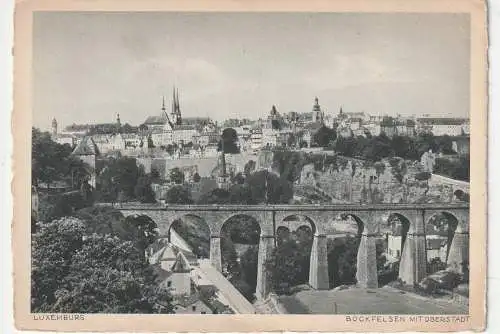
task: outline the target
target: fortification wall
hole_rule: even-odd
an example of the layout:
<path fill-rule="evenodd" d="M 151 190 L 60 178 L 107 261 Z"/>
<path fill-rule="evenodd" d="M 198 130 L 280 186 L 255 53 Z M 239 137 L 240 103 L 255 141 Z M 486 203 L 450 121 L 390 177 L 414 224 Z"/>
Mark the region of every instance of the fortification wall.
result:
<path fill-rule="evenodd" d="M 446 203 L 459 201 L 454 194 L 455 189 L 468 189 L 466 182 L 459 182 L 459 187 L 454 180 L 433 176 L 428 180 L 420 180 L 415 177 L 424 171 L 419 162 L 401 161 L 397 164 L 389 159 L 373 164 L 354 159 L 342 158 L 347 160 L 347 163 L 323 166 L 319 168 L 313 164 L 308 164 L 303 167 L 300 178 L 299 183 L 316 187 L 323 190 L 332 198 L 353 203 Z"/>

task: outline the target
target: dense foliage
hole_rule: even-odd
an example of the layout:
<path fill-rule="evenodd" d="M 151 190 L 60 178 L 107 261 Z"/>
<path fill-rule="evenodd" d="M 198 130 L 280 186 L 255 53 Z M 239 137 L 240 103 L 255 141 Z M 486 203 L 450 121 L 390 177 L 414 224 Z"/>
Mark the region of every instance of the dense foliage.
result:
<path fill-rule="evenodd" d="M 189 204 L 193 203 L 193 199 L 192 201 L 190 190 L 185 187 L 180 185 L 178 185 L 171 187 L 167 192 L 165 198 L 166 203 L 173 204 Z"/>
<path fill-rule="evenodd" d="M 460 156 L 458 159 L 436 158 L 436 164 L 434 168 L 434 173 L 446 176 L 455 179 L 470 182 L 470 158 L 469 154 L 464 156 Z"/>
<path fill-rule="evenodd" d="M 109 231 L 97 229 L 102 225 L 93 219 L 92 213 L 88 212 L 85 220 L 69 217 L 43 224 L 38 232 L 32 236 L 32 298 L 31 303 L 33 312 L 95 313 L 149 313 L 172 312 L 168 292 L 156 289 L 155 276 L 145 258 L 143 250 L 144 246 L 152 240 L 147 232 L 151 227 L 139 218 L 135 223 L 121 219 L 123 231 L 119 233 L 103 233 Z M 115 212 L 103 211 L 101 215 L 96 215 L 98 220 L 105 219 L 106 215 L 116 215 Z M 120 218 L 116 216 L 110 219 L 119 225 Z"/>
<path fill-rule="evenodd" d="M 332 145 L 332 148 L 338 153 L 344 156 L 362 158 L 367 160 L 376 161 L 389 157 L 396 156 L 409 160 L 420 160 L 423 153 L 431 149 L 435 153 L 437 152 L 445 154 L 454 154 L 452 147 L 453 138 L 447 135 L 441 136 L 434 136 L 430 134 L 422 134 L 415 137 L 401 136 L 394 136 L 390 138 L 383 133 L 381 135 L 364 137 L 363 136 L 343 138 L 345 137 L 338 137 Z"/>
<path fill-rule="evenodd" d="M 198 257 L 205 258 L 209 258 L 210 254 L 210 231 L 207 225 L 204 224 L 197 221 L 193 224 L 183 220 L 178 220 L 172 224 L 171 230 L 173 229 L 188 243 L 192 250 L 194 254 Z"/>
<path fill-rule="evenodd" d="M 315 132 L 313 136 L 312 146 L 327 147 L 332 144 L 332 143 L 337 137 L 336 131 L 335 130 L 325 126 L 322 126 L 322 127 L 318 129 L 319 130 Z"/>
<path fill-rule="evenodd" d="M 183 172 L 177 167 L 171 169 L 169 175 L 170 181 L 176 184 L 181 184 L 184 182 L 185 178 L 185 176 Z"/>
<path fill-rule="evenodd" d="M 269 271 L 273 289 L 278 292 L 293 286 L 308 283 L 311 248 L 312 244 L 312 231 L 308 228 L 289 233 L 278 240 L 277 247 L 273 250 L 272 254 L 266 263 L 266 269 Z"/>
<path fill-rule="evenodd" d="M 73 148 L 68 144 L 61 145 L 51 139 L 51 135 L 47 132 L 42 132 L 36 128 L 32 128 L 32 184 L 37 185 L 40 183 L 45 183 L 50 187 L 51 183 L 58 181 L 65 181 L 71 184 L 71 182 L 74 189 L 79 189 L 81 183 L 89 174 L 89 167 L 85 164 L 71 155 Z"/>
<path fill-rule="evenodd" d="M 103 200 L 113 202 L 117 200 L 123 201 L 135 198 L 134 190 L 138 180 L 141 175 L 134 158 L 124 157 L 118 159 L 111 158 L 105 162 L 105 166 L 99 175 L 97 182 L 97 188 L 101 194 Z"/>
<path fill-rule="evenodd" d="M 152 203 L 156 202 L 155 195 L 151 188 L 152 180 L 159 177 L 152 173 L 146 174 L 143 169 L 138 167 L 137 163 L 135 158 L 125 157 L 115 158 L 111 157 L 102 162 L 104 166 L 100 172 L 97 179 L 97 188 L 100 201 L 113 203 L 131 200 L 137 200 L 144 203 Z"/>
<path fill-rule="evenodd" d="M 240 153 L 240 149 L 238 146 L 238 138 L 236 130 L 232 128 L 227 128 L 222 131 L 222 133 L 221 138 L 218 143 L 218 151 L 224 151 L 224 153 L 229 153 L 233 154 Z"/>

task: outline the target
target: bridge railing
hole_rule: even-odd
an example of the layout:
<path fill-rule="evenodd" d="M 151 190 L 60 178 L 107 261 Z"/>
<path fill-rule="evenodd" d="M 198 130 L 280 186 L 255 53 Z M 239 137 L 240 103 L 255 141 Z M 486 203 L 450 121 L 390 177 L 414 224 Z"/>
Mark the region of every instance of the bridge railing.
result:
<path fill-rule="evenodd" d="M 395 204 L 391 203 L 383 204 L 326 204 L 309 204 L 305 205 L 283 204 L 257 205 L 242 205 L 222 204 L 204 205 L 154 204 L 145 204 L 129 203 L 115 204 L 116 209 L 129 210 L 155 210 L 178 211 L 352 211 L 369 211 L 388 210 L 392 211 L 397 210 L 415 210 L 430 209 L 434 210 L 459 209 L 469 209 L 469 203 L 434 203 L 412 204 Z M 106 205 L 104 202 L 98 205 Z"/>

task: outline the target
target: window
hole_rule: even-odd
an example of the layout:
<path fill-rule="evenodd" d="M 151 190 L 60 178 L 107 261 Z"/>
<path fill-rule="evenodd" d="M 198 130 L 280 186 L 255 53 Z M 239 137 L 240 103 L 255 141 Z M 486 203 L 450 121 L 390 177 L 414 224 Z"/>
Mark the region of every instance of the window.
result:
<path fill-rule="evenodd" d="M 201 314 L 206 314 L 206 311 L 202 311 Z"/>
<path fill-rule="evenodd" d="M 171 287 L 172 283 L 173 282 L 169 281 L 167 283 L 167 287 Z"/>
<path fill-rule="evenodd" d="M 196 307 L 194 304 L 192 307 L 192 311 L 196 311 Z"/>

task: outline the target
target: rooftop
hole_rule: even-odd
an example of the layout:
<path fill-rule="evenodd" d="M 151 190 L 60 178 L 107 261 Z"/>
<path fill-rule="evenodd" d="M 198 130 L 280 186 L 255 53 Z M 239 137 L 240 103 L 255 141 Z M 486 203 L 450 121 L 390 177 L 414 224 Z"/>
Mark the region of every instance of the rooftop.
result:
<path fill-rule="evenodd" d="M 99 151 L 97 146 L 92 138 L 93 137 L 84 137 L 80 142 L 75 149 L 72 154 L 77 155 L 98 155 Z"/>

